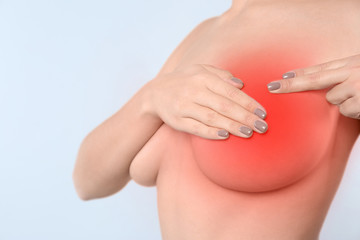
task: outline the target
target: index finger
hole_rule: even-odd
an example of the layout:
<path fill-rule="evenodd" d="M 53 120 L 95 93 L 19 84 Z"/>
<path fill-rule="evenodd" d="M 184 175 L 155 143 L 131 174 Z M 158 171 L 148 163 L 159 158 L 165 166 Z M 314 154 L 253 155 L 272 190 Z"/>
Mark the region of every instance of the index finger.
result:
<path fill-rule="evenodd" d="M 283 74 L 281 78 L 285 79 L 307 75 L 316 73 L 324 71 L 332 70 L 342 68 L 348 65 L 349 61 L 349 57 L 345 58 L 344 58 L 326 62 L 324 63 L 319 64 L 304 68 L 294 69 L 290 71 Z"/>
<path fill-rule="evenodd" d="M 344 81 L 349 78 L 351 73 L 351 69 L 345 68 L 336 68 L 335 65 L 328 65 L 329 70 L 319 70 L 319 68 L 324 69 L 325 65 L 319 65 L 305 69 L 299 70 L 295 70 L 294 73 L 290 72 L 284 74 L 282 80 L 274 81 L 268 84 L 268 90 L 272 93 L 285 93 L 324 89 L 336 84 L 338 84 Z"/>
<path fill-rule="evenodd" d="M 351 68 L 355 66 L 357 66 L 356 67 L 360 65 L 360 54 L 356 54 L 354 55 L 334 60 L 323 63 L 308 67 L 299 69 L 295 69 L 291 71 L 284 73 L 282 77 L 285 79 L 297 76 L 302 76 L 324 71 L 337 69 L 344 68 Z"/>
<path fill-rule="evenodd" d="M 351 68 L 360 64 L 360 55 L 356 54 L 351 56 L 338 59 L 319 64 L 312 66 L 304 68 L 295 69 L 285 73 L 281 77 L 286 80 L 275 81 L 268 84 L 268 90 L 272 93 L 286 93 L 303 91 L 312 90 L 318 90 L 326 88 L 332 85 L 340 83 L 344 81 L 349 77 L 350 71 L 346 70 Z"/>

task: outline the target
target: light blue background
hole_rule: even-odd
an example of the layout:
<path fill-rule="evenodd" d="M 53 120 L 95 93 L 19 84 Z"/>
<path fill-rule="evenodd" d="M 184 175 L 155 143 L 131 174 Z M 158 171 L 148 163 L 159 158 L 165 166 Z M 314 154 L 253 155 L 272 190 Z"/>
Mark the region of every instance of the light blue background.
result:
<path fill-rule="evenodd" d="M 123 191 L 105 199 L 83 202 L 76 195 L 72 182 L 72 171 L 79 145 L 86 134 L 121 107 L 142 85 L 155 76 L 171 52 L 195 25 L 209 17 L 220 14 L 230 6 L 231 1 L 199 0 L 195 1 L 189 0 L 177 1 L 173 0 L 91 1 L 4 1 L 0 1 L 0 191 L 0 240 L 25 239 L 43 240 L 84 239 L 135 239 L 161 239 L 156 206 L 156 189 L 141 187 L 131 182 Z M 348 168 L 323 230 L 322 239 L 331 240 L 343 239 L 348 240 L 360 239 L 360 144 L 358 140 L 350 159 Z"/>

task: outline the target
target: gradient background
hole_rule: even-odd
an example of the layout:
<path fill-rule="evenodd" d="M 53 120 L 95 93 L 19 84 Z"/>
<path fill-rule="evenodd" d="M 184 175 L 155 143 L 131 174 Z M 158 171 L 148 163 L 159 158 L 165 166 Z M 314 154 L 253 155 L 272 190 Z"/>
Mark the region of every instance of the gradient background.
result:
<path fill-rule="evenodd" d="M 194 26 L 206 18 L 220 14 L 231 6 L 231 1 L 201 0 L 194 1 L 190 0 L 177 1 L 173 0 L 91 1 L 68 0 L 64 1 L 32 1 L 0 0 L 0 194 L 0 240 L 19 239 L 53 240 L 74 239 L 135 239 L 161 239 L 156 206 L 156 189 L 141 187 L 132 182 L 122 191 L 108 198 L 85 202 L 78 199 L 72 183 L 72 170 L 80 143 L 87 133 L 120 108 L 142 85 L 155 76 L 169 55 Z M 344 178 L 324 226 L 321 240 L 360 240 L 360 142 L 358 141 L 353 150 Z"/>

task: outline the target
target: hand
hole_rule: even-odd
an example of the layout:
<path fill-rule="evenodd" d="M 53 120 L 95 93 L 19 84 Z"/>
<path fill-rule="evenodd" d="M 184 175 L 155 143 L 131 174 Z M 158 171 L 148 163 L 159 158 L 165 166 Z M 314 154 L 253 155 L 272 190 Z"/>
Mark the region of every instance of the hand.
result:
<path fill-rule="evenodd" d="M 265 132 L 268 128 L 266 122 L 262 120 L 266 115 L 265 109 L 256 101 L 240 90 L 243 86 L 242 81 L 233 77 L 231 73 L 225 70 L 220 69 L 210 65 L 200 64 L 195 64 L 176 69 L 170 73 L 162 75 L 150 81 L 148 90 L 149 94 L 150 108 L 149 112 L 161 118 L 166 124 L 175 129 L 196 135 L 204 138 L 213 139 L 223 139 L 229 137 L 229 132 L 237 136 L 247 138 L 253 134 L 253 130 L 259 133 Z"/>
<path fill-rule="evenodd" d="M 286 93 L 329 88 L 326 95 L 326 99 L 330 103 L 338 106 L 341 114 L 348 117 L 356 119 L 360 119 L 360 55 L 355 55 L 302 69 L 296 69 L 283 74 L 283 80 L 275 81 L 268 84 L 268 88 L 271 93 Z"/>

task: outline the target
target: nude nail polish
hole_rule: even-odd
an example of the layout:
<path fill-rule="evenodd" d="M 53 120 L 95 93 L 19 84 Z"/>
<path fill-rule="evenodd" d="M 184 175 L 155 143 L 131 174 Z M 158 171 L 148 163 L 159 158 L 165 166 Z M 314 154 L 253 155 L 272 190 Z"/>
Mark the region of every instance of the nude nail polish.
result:
<path fill-rule="evenodd" d="M 266 115 L 266 114 L 262 109 L 258 108 L 254 111 L 254 114 L 263 119 L 265 119 Z"/>
<path fill-rule="evenodd" d="M 268 84 L 267 83 L 268 90 L 271 91 L 279 89 L 281 85 L 279 82 L 272 82 Z"/>
<path fill-rule="evenodd" d="M 282 76 L 283 79 L 294 78 L 296 76 L 295 72 L 291 71 L 284 73 Z"/>
<path fill-rule="evenodd" d="M 248 136 L 251 136 L 253 132 L 252 129 L 249 128 L 244 126 L 241 126 L 239 130 L 240 130 L 240 132 Z"/>
<path fill-rule="evenodd" d="M 263 133 L 267 131 L 268 127 L 267 124 L 259 120 L 256 120 L 254 126 L 255 124 L 255 128 L 259 130 L 259 131 Z"/>
<path fill-rule="evenodd" d="M 235 77 L 232 77 L 231 80 L 236 83 L 242 85 L 243 85 L 243 82 L 239 79 Z"/>
<path fill-rule="evenodd" d="M 229 134 L 228 131 L 227 131 L 223 129 L 222 129 L 218 131 L 218 136 L 223 137 L 228 137 Z"/>

